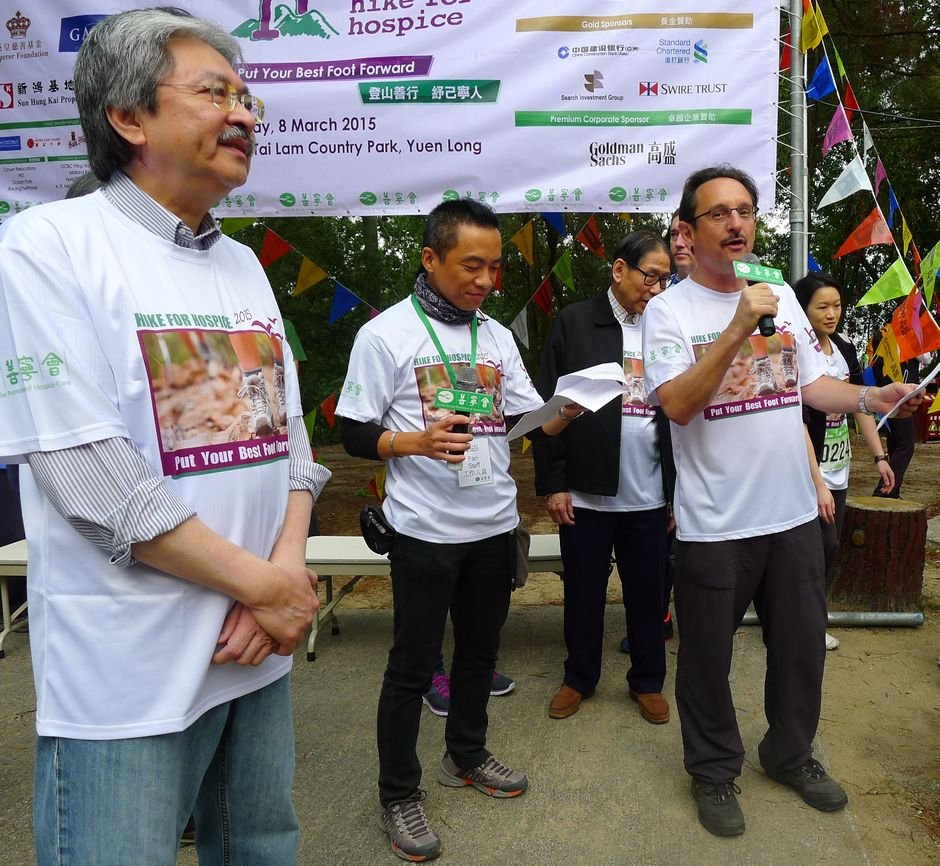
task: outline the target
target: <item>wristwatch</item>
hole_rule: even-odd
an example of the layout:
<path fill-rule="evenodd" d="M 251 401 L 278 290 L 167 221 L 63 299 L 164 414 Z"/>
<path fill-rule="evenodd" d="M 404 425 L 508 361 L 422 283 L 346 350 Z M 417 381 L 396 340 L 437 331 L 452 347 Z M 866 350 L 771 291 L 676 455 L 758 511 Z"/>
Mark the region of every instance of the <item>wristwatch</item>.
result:
<path fill-rule="evenodd" d="M 558 407 L 557 413 L 559 417 L 567 422 L 570 422 L 578 418 L 584 414 L 584 409 L 575 414 L 570 416 L 564 412 L 564 405 Z"/>
<path fill-rule="evenodd" d="M 879 464 L 880 462 L 884 462 L 889 460 L 889 458 L 886 454 L 874 455 L 874 461 L 875 465 Z"/>

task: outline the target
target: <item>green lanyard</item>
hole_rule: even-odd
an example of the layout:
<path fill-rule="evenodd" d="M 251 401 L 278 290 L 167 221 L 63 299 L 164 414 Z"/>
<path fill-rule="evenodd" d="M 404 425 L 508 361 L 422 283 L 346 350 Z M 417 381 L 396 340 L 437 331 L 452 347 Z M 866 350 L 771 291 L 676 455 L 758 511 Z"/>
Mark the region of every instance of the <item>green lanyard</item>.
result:
<path fill-rule="evenodd" d="M 434 330 L 426 314 L 422 308 L 415 294 L 412 294 L 411 299 L 418 316 L 425 326 L 449 375 L 452 388 L 457 389 L 457 378 L 439 339 Z M 471 337 L 470 360 L 470 367 L 475 370 L 477 347 L 477 318 L 475 314 L 470 323 Z"/>

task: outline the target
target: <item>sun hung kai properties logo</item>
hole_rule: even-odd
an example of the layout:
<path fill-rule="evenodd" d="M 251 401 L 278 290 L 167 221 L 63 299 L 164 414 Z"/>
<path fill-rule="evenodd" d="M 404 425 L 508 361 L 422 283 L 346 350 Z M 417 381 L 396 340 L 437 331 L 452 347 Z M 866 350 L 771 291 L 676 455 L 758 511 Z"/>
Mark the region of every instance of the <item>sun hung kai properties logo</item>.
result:
<path fill-rule="evenodd" d="M 309 0 L 294 0 L 294 11 L 286 3 L 279 3 L 274 0 L 259 0 L 258 18 L 248 19 L 232 31 L 232 35 L 257 41 L 269 41 L 284 36 L 305 36 L 329 39 L 340 34 L 319 10 L 309 8 Z"/>

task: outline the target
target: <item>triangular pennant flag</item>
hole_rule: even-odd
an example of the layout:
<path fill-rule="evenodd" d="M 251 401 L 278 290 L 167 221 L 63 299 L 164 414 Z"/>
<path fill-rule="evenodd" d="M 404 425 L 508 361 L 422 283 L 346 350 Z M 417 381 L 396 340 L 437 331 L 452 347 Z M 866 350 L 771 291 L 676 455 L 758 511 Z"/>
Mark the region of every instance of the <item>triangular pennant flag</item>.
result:
<path fill-rule="evenodd" d="M 902 259 L 898 258 L 876 282 L 868 292 L 858 301 L 857 306 L 863 306 L 903 297 L 909 293 L 915 283 Z"/>
<path fill-rule="evenodd" d="M 271 230 L 267 229 L 265 233 L 259 258 L 262 267 L 265 268 L 277 261 L 293 249 L 291 245 Z"/>
<path fill-rule="evenodd" d="M 823 16 L 822 10 L 817 3 L 816 8 L 816 16 L 820 37 L 822 37 L 829 34 L 829 28 Z"/>
<path fill-rule="evenodd" d="M 834 47 L 834 52 L 836 60 L 837 70 L 839 72 L 840 80 L 845 80 L 846 76 L 846 73 L 843 62 L 837 48 Z M 847 89 L 849 89 L 851 85 L 847 85 Z"/>
<path fill-rule="evenodd" d="M 780 58 L 779 71 L 788 71 L 791 67 L 791 51 L 790 30 L 782 37 L 782 48 Z"/>
<path fill-rule="evenodd" d="M 565 226 L 564 217 L 562 213 L 550 212 L 540 212 L 540 214 L 547 223 L 553 227 L 558 234 L 564 237 L 567 234 Z"/>
<path fill-rule="evenodd" d="M 632 214 L 625 212 L 620 212 L 618 215 L 619 218 L 629 224 L 632 224 L 633 220 Z"/>
<path fill-rule="evenodd" d="M 897 341 L 891 324 L 889 322 L 882 331 L 882 338 L 874 354 L 883 358 L 883 373 L 894 382 L 901 382 L 903 378 L 900 362 Z"/>
<path fill-rule="evenodd" d="M 519 249 L 522 255 L 530 265 L 534 265 L 534 222 L 531 220 L 512 236 L 511 240 Z"/>
<path fill-rule="evenodd" d="M 368 486 L 373 493 L 380 501 L 384 499 L 384 492 L 387 470 L 387 464 L 382 464 L 370 481 Z"/>
<path fill-rule="evenodd" d="M 802 17 L 801 38 L 801 49 L 805 54 L 819 45 L 822 41 L 822 34 L 815 10 L 811 2 Z"/>
<path fill-rule="evenodd" d="M 921 257 L 918 249 L 912 238 L 911 243 L 911 249 L 915 275 L 920 272 L 921 266 Z M 929 299 L 926 304 L 929 306 Z"/>
<path fill-rule="evenodd" d="M 550 317 L 552 313 L 552 306 L 553 292 L 550 275 L 545 277 L 535 293 L 532 300 Z"/>
<path fill-rule="evenodd" d="M 902 251 L 905 256 L 912 241 L 912 234 L 904 217 L 902 216 Z"/>
<path fill-rule="evenodd" d="M 523 308 L 510 324 L 510 328 L 525 348 L 529 349 L 529 341 L 527 321 L 527 306 Z"/>
<path fill-rule="evenodd" d="M 531 446 L 531 440 L 527 437 L 523 435 L 522 449 L 521 453 L 524 455 Z"/>
<path fill-rule="evenodd" d="M 880 156 L 877 161 L 875 173 L 875 196 L 877 197 L 880 191 L 880 185 L 886 178 L 886 173 Z"/>
<path fill-rule="evenodd" d="M 873 210 L 843 243 L 833 257 L 839 258 L 846 254 L 871 245 L 880 244 L 893 244 L 893 237 L 880 209 L 876 206 Z"/>
<path fill-rule="evenodd" d="M 597 255 L 602 259 L 606 260 L 606 257 L 603 245 L 594 214 L 592 214 L 576 237 L 579 242 L 587 249 Z"/>
<path fill-rule="evenodd" d="M 333 428 L 335 424 L 335 410 L 337 403 L 337 397 L 335 393 L 332 393 L 319 404 L 319 407 L 324 417 L 331 428 Z"/>
<path fill-rule="evenodd" d="M 817 211 L 844 199 L 855 192 L 866 189 L 871 191 L 871 184 L 860 156 L 857 154 L 844 168 L 839 176 L 817 205 Z"/>
<path fill-rule="evenodd" d="M 822 269 L 818 262 L 812 254 L 813 253 L 808 253 L 808 270 L 815 272 L 821 272 Z"/>
<path fill-rule="evenodd" d="M 940 412 L 940 394 L 939 392 L 936 398 L 928 409 L 928 413 L 932 414 Z"/>
<path fill-rule="evenodd" d="M 888 191 L 889 189 L 889 212 L 888 221 L 889 225 L 893 227 L 894 221 L 894 216 L 899 207 L 897 199 L 892 186 L 889 184 Z"/>
<path fill-rule="evenodd" d="M 920 263 L 920 272 L 923 283 L 923 290 L 925 301 L 928 307 L 930 306 L 933 298 L 936 279 L 940 268 L 940 241 L 927 253 Z"/>
<path fill-rule="evenodd" d="M 825 55 L 820 62 L 812 78 L 810 85 L 807 89 L 806 94 L 807 98 L 819 100 L 835 91 L 835 83 L 831 71 L 827 57 Z"/>
<path fill-rule="evenodd" d="M 900 361 L 904 361 L 940 348 L 940 328 L 928 309 L 923 308 L 920 292 L 915 289 L 895 311 L 891 322 L 897 341 Z"/>
<path fill-rule="evenodd" d="M 503 286 L 502 275 L 502 266 L 497 268 L 495 277 L 494 282 L 493 290 L 498 292 L 502 291 Z"/>
<path fill-rule="evenodd" d="M 572 262 L 570 252 L 566 250 L 553 267 L 552 271 L 569 289 L 574 290 L 574 284 L 572 268 Z"/>
<path fill-rule="evenodd" d="M 822 146 L 822 153 L 824 157 L 835 144 L 852 139 L 852 134 L 846 114 L 841 104 L 837 107 L 826 133 Z"/>
<path fill-rule="evenodd" d="M 254 218 L 230 218 L 222 219 L 220 228 L 223 234 L 227 236 L 231 236 L 245 228 L 254 225 L 256 221 Z"/>
<path fill-rule="evenodd" d="M 304 424 L 307 432 L 308 441 L 312 441 L 313 437 L 314 426 L 316 421 L 318 411 L 315 407 L 303 417 Z"/>
<path fill-rule="evenodd" d="M 304 257 L 299 270 L 295 288 L 292 294 L 296 296 L 301 294 L 320 281 L 324 279 L 328 276 L 326 272 L 316 264 L 309 259 Z"/>
<path fill-rule="evenodd" d="M 336 287 L 328 320 L 328 324 L 332 325 L 340 318 L 359 304 L 360 300 L 356 295 L 351 292 L 339 282 L 335 282 Z"/>
<path fill-rule="evenodd" d="M 369 316 L 370 320 L 375 318 L 380 315 L 381 311 L 375 308 L 370 306 L 370 311 Z"/>
<path fill-rule="evenodd" d="M 851 84 L 847 82 L 845 89 L 845 94 L 843 102 L 849 124 L 851 122 L 854 112 L 860 110 L 860 107 Z M 841 69 L 842 76 L 844 79 L 844 69 Z M 841 68 L 841 59 L 840 62 L 840 70 Z"/>
<path fill-rule="evenodd" d="M 867 123 L 863 119 L 863 150 L 862 157 L 864 162 L 867 158 L 869 151 L 872 147 L 873 143 Z"/>

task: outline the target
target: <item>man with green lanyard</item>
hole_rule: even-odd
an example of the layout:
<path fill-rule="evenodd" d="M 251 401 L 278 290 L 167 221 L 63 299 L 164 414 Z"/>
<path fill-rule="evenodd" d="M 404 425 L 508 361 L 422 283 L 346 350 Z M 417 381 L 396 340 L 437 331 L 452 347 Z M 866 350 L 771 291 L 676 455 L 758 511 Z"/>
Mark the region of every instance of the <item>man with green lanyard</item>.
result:
<path fill-rule="evenodd" d="M 509 473 L 509 451 L 506 435 L 513 417 L 540 407 L 543 402 L 533 386 L 509 330 L 478 311 L 493 286 L 501 261 L 501 240 L 496 215 L 486 206 L 467 199 L 440 204 L 428 216 L 415 292 L 363 326 L 356 339 L 336 413 L 343 417 L 343 444 L 352 455 L 388 461 L 383 512 L 396 533 L 390 556 L 394 611 L 394 636 L 378 706 L 379 791 L 384 829 L 397 856 L 414 861 L 437 857 L 442 842 L 428 825 L 416 748 L 423 696 L 429 689 L 450 608 L 454 637 L 450 708 L 445 731 L 446 748 L 437 779 L 447 787 L 471 786 L 495 798 L 523 794 L 529 782 L 523 773 L 509 769 L 486 750 L 487 707 L 502 627 L 507 615 L 516 559 L 516 486 Z M 570 404 L 541 429 L 546 436 L 560 433 L 581 411 Z"/>

